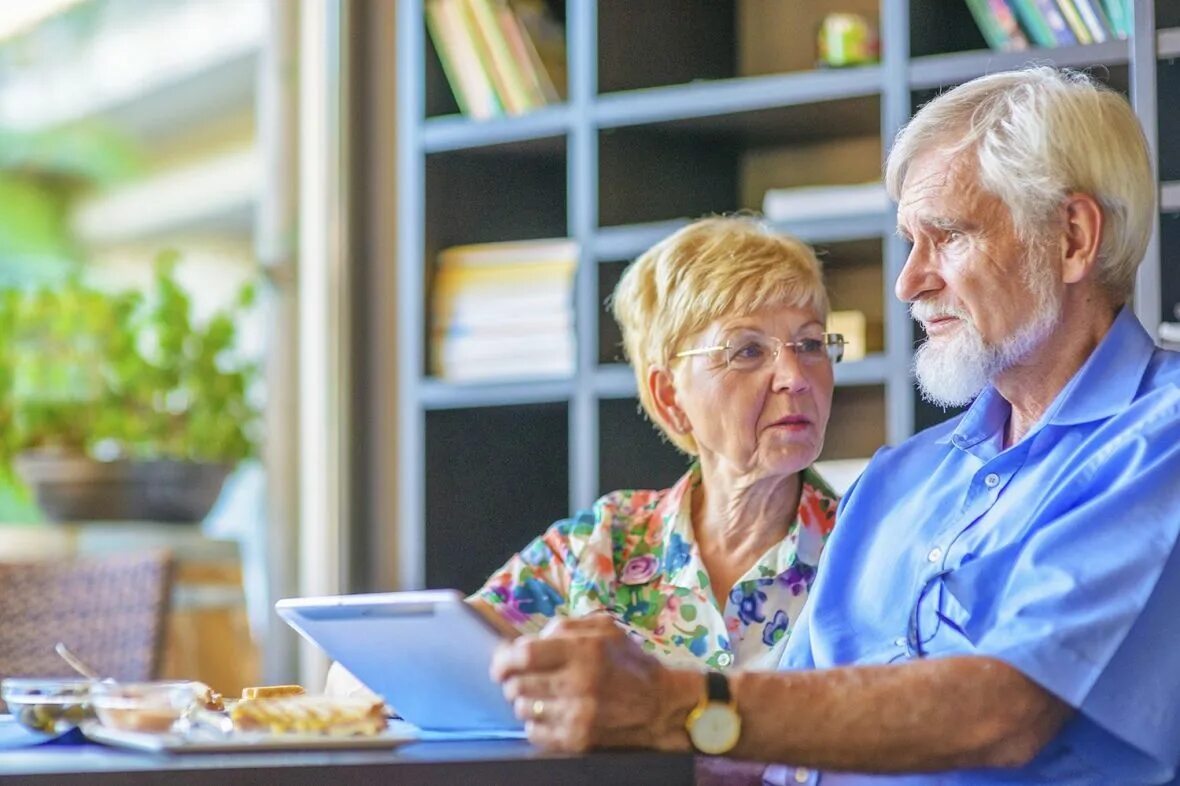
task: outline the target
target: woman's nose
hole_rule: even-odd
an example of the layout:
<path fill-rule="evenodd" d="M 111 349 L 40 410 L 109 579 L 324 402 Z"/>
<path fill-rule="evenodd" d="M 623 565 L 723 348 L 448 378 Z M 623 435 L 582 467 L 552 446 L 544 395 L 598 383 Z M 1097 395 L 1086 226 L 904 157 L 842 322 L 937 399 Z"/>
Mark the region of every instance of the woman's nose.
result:
<path fill-rule="evenodd" d="M 810 383 L 807 377 L 805 366 L 793 349 L 784 345 L 772 360 L 772 385 L 774 390 L 785 390 L 791 392 L 803 392 L 809 388 Z"/>

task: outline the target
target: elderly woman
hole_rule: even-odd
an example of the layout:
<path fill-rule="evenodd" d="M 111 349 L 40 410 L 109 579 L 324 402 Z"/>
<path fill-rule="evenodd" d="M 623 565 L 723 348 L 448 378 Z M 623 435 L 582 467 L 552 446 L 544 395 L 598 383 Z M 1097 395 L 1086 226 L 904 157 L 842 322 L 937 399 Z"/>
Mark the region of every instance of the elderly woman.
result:
<path fill-rule="evenodd" d="M 819 264 L 807 244 L 771 231 L 747 216 L 699 219 L 653 247 L 627 269 L 613 296 L 613 312 L 622 329 L 625 351 L 634 369 L 643 409 L 674 445 L 695 459 L 686 474 L 669 489 L 612 491 L 575 517 L 557 523 L 499 569 L 470 600 L 482 612 L 520 632 L 537 632 L 553 616 L 608 615 L 647 650 L 669 665 L 714 669 L 775 667 L 808 593 L 825 540 L 832 529 L 837 502 L 832 491 L 810 467 L 822 449 L 833 389 L 833 365 L 842 355 L 843 337 L 824 333 L 828 304 Z"/>
<path fill-rule="evenodd" d="M 538 632 L 552 618 L 606 615 L 666 665 L 701 669 L 775 668 L 811 586 L 822 548 L 834 524 L 837 497 L 811 467 L 822 449 L 833 389 L 833 364 L 842 358 L 843 337 L 825 332 L 828 303 L 820 267 L 810 246 L 772 231 L 750 217 L 704 218 L 678 231 L 646 252 L 626 271 L 613 296 L 613 312 L 622 329 L 625 350 L 634 369 L 642 408 L 675 446 L 695 459 L 684 476 L 668 490 L 615 490 L 588 510 L 555 524 L 497 571 L 468 601 L 508 635 Z M 337 665 L 329 677 L 328 692 L 357 692 L 363 688 Z"/>

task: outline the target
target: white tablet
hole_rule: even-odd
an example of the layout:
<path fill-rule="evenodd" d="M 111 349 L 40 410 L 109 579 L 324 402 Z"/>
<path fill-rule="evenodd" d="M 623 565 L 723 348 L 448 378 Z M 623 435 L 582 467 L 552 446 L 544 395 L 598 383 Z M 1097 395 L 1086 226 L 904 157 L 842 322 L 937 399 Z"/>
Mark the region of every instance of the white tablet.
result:
<path fill-rule="evenodd" d="M 488 675 L 492 652 L 503 637 L 474 609 L 464 602 L 462 594 L 453 590 L 428 591 L 285 599 L 276 603 L 276 611 L 292 627 L 342 665 L 390 704 L 404 719 L 427 731 L 503 731 L 523 729 L 499 687 Z"/>

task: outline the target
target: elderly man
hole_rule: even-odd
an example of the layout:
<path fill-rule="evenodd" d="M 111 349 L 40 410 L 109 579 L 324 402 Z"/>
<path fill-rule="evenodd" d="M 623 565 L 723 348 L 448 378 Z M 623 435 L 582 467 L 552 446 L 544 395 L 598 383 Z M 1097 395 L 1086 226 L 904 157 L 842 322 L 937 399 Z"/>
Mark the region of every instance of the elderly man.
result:
<path fill-rule="evenodd" d="M 1154 784 L 1172 779 L 1180 754 L 1180 552 L 1180 355 L 1158 349 L 1126 305 L 1150 233 L 1155 187 L 1143 135 L 1124 98 L 1078 74 L 1037 68 L 982 77 L 927 104 L 898 137 L 887 164 L 887 185 L 898 204 L 898 229 L 913 247 L 895 288 L 929 336 L 914 360 L 922 395 L 945 406 L 973 403 L 964 414 L 877 455 L 843 501 L 812 595 L 777 672 L 696 673 L 664 669 L 600 619 L 563 623 L 548 635 L 503 645 L 492 668 L 537 744 L 560 749 L 639 745 L 769 762 L 767 782 L 836 784 Z"/>

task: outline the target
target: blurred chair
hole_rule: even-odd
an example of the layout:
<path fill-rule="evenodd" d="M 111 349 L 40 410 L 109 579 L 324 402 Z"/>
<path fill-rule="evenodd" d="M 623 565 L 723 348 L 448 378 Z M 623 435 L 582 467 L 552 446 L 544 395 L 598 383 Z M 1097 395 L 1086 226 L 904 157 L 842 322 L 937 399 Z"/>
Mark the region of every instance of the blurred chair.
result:
<path fill-rule="evenodd" d="M 132 681 L 154 679 L 159 671 L 170 589 L 172 558 L 167 550 L 74 559 L 0 563 L 0 677 L 41 676 L 76 676 L 56 654 L 53 645 L 60 640 L 103 676 Z"/>

